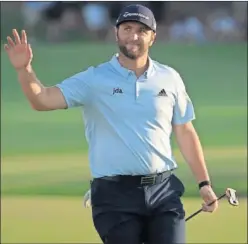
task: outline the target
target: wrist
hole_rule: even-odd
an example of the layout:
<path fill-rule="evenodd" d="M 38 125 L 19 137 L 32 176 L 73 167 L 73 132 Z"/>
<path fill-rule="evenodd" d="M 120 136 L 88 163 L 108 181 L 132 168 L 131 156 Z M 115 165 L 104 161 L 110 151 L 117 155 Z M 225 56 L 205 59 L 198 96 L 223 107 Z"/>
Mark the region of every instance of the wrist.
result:
<path fill-rule="evenodd" d="M 212 186 L 210 181 L 208 180 L 204 180 L 206 181 L 201 181 L 198 185 L 199 189 L 200 189 L 205 186 L 207 186 L 211 187 Z"/>

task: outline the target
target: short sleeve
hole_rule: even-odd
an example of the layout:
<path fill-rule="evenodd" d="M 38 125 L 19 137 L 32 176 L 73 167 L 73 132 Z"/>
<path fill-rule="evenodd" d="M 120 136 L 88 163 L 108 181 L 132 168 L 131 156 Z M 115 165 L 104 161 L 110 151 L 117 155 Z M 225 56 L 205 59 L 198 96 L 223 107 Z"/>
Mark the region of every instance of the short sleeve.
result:
<path fill-rule="evenodd" d="M 191 121 L 195 119 L 195 113 L 193 104 L 187 92 L 184 84 L 183 81 L 178 73 L 177 72 L 175 76 L 176 80 L 176 95 L 175 104 L 173 110 L 173 116 L 172 123 L 176 125 L 184 124 Z"/>
<path fill-rule="evenodd" d="M 66 101 L 68 109 L 69 108 L 82 106 L 90 102 L 91 97 L 92 99 L 91 92 L 92 92 L 90 86 L 91 82 L 93 78 L 93 69 L 92 67 L 84 71 L 76 74 L 66 79 L 60 83 L 56 85 L 55 86 L 59 88 L 61 91 Z"/>

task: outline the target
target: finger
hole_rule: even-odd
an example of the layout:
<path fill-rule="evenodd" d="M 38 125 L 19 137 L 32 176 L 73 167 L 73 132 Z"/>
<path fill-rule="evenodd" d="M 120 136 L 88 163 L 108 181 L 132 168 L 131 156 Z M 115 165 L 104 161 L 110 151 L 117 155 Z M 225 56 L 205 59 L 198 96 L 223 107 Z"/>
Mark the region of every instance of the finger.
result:
<path fill-rule="evenodd" d="M 21 43 L 23 44 L 27 44 L 27 36 L 25 30 L 22 30 Z"/>
<path fill-rule="evenodd" d="M 210 198 L 209 198 L 206 200 L 206 204 L 209 206 L 211 206 L 215 204 L 216 203 L 216 199 Z"/>
<path fill-rule="evenodd" d="M 213 211 L 212 212 L 216 211 L 218 207 L 218 201 L 217 201 L 211 206 Z"/>
<path fill-rule="evenodd" d="M 204 202 L 202 205 L 202 209 L 204 212 L 208 212 L 208 207 Z"/>
<path fill-rule="evenodd" d="M 213 212 L 213 209 L 211 207 L 205 206 L 204 205 L 203 210 L 204 212 L 208 212 L 209 213 Z"/>
<path fill-rule="evenodd" d="M 86 208 L 89 208 L 91 205 L 89 199 L 86 203 Z"/>
<path fill-rule="evenodd" d="M 203 198 L 204 198 L 204 202 L 208 204 L 214 204 L 212 203 L 216 202 L 217 198 L 213 192 L 209 191 L 207 191 Z"/>
<path fill-rule="evenodd" d="M 214 206 L 210 206 L 212 207 L 208 207 L 207 212 L 213 213 L 216 209 Z"/>
<path fill-rule="evenodd" d="M 205 203 L 201 205 L 204 206 L 202 208 L 204 212 L 211 212 L 211 213 L 215 211 L 217 209 L 218 205 L 216 204 L 212 204 L 214 205 L 209 206 Z"/>
<path fill-rule="evenodd" d="M 9 46 L 10 47 L 14 47 L 15 45 L 15 44 L 11 37 L 8 36 L 7 39 Z"/>
<path fill-rule="evenodd" d="M 21 44 L 20 38 L 18 33 L 16 29 L 13 29 L 13 33 L 15 40 L 16 44 Z"/>
<path fill-rule="evenodd" d="M 10 48 L 9 47 L 7 44 L 4 44 L 4 48 L 6 52 L 8 52 Z"/>
<path fill-rule="evenodd" d="M 30 57 L 34 56 L 33 55 L 32 51 L 31 46 L 32 45 L 28 44 L 27 50 Z"/>

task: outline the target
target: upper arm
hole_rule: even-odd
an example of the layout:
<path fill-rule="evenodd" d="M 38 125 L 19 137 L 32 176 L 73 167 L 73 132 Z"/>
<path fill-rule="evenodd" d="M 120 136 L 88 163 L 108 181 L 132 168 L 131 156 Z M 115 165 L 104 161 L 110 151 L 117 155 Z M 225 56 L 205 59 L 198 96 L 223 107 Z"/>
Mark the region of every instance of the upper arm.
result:
<path fill-rule="evenodd" d="M 55 94 L 57 94 L 57 97 L 56 97 L 60 103 L 56 105 L 60 108 L 68 108 L 82 106 L 88 103 L 92 97 L 91 94 L 90 84 L 92 79 L 92 68 L 87 69 L 89 70 L 84 71 L 66 79 L 52 88 Z M 60 93 L 60 95 L 59 95 L 56 93 Z"/>
<path fill-rule="evenodd" d="M 183 124 L 179 124 L 173 125 L 173 132 L 175 136 L 176 141 L 179 147 L 182 147 L 185 143 L 188 144 L 190 143 L 189 138 L 195 137 L 197 134 L 192 122 L 190 121 L 188 122 Z"/>
<path fill-rule="evenodd" d="M 186 132 L 193 131 L 194 129 L 194 127 L 191 121 L 187 122 L 183 124 L 174 124 L 173 127 L 173 131 L 176 137 L 177 138 L 178 138 Z"/>
<path fill-rule="evenodd" d="M 187 123 L 195 119 L 195 115 L 194 108 L 193 104 L 188 94 L 187 93 L 185 86 L 179 74 L 177 72 L 175 75 L 176 86 L 176 90 L 175 103 L 173 109 L 172 125 L 182 125 Z"/>
<path fill-rule="evenodd" d="M 64 109 L 74 107 L 81 106 L 85 104 L 89 101 L 91 97 L 90 90 L 91 72 L 91 68 L 85 71 L 77 74 L 64 80 L 60 83 L 54 86 L 45 88 L 45 95 L 43 98 L 42 106 L 37 107 L 37 110 L 44 110 L 46 111 L 51 110 Z"/>
<path fill-rule="evenodd" d="M 45 91 L 46 96 L 45 97 L 44 106 L 39 110 L 50 110 L 65 109 L 67 108 L 67 104 L 65 99 L 61 91 L 58 87 L 54 86 L 55 87 L 47 87 Z"/>

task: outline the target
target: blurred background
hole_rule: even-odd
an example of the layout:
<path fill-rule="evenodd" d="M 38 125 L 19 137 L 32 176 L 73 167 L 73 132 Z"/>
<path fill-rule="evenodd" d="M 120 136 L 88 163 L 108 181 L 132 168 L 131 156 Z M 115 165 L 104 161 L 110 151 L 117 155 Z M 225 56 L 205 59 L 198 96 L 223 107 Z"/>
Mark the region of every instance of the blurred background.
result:
<path fill-rule="evenodd" d="M 247 2 L 140 2 L 153 10 L 158 23 L 157 40 L 150 53 L 152 58 L 176 69 L 182 76 L 190 96 L 194 104 L 197 118 L 194 123 L 202 142 L 206 159 L 216 193 L 220 196 L 228 186 L 236 189 L 241 204 L 236 209 L 224 201 L 220 202 L 219 210 L 213 214 L 201 214 L 187 222 L 187 243 L 247 243 Z M 91 217 L 91 209 L 83 209 L 83 195 L 89 188 L 90 175 L 88 161 L 88 146 L 85 140 L 81 111 L 77 108 L 66 111 L 40 112 L 33 111 L 21 91 L 16 74 L 10 64 L 2 44 L 1 51 L 1 235 L 1 243 L 100 243 L 100 239 L 94 229 Z M 31 2 L 1 2 L 1 42 L 5 44 L 7 35 L 11 35 L 12 28 L 26 30 L 34 52 L 33 66 L 38 77 L 44 85 L 53 85 L 74 74 L 83 70 L 92 65 L 97 65 L 110 59 L 118 50 L 115 43 L 113 27 L 120 10 L 124 6 L 135 2 Z M 174 140 L 174 153 L 180 167 L 176 173 L 182 180 L 186 189 L 183 201 L 187 216 L 202 207 L 196 183 Z"/>
<path fill-rule="evenodd" d="M 61 42 L 81 40 L 106 42 L 113 41 L 113 32 L 112 27 L 116 20 L 120 11 L 123 6 L 134 2 L 126 2 L 80 1 L 76 2 L 70 1 L 65 2 L 57 1 L 35 2 L 23 1 L 14 3 L 4 2 L 1 3 L 1 26 L 2 34 L 6 35 L 13 26 L 17 28 L 25 28 L 29 34 L 30 41 L 41 40 L 52 42 Z M 220 2 L 216 1 L 208 2 L 187 2 L 159 1 L 140 1 L 139 3 L 150 7 L 153 11 L 156 17 L 159 27 L 158 32 L 158 38 L 164 42 L 191 42 L 195 43 L 218 42 L 243 42 L 247 40 L 247 2 L 232 1 L 226 2 Z"/>

